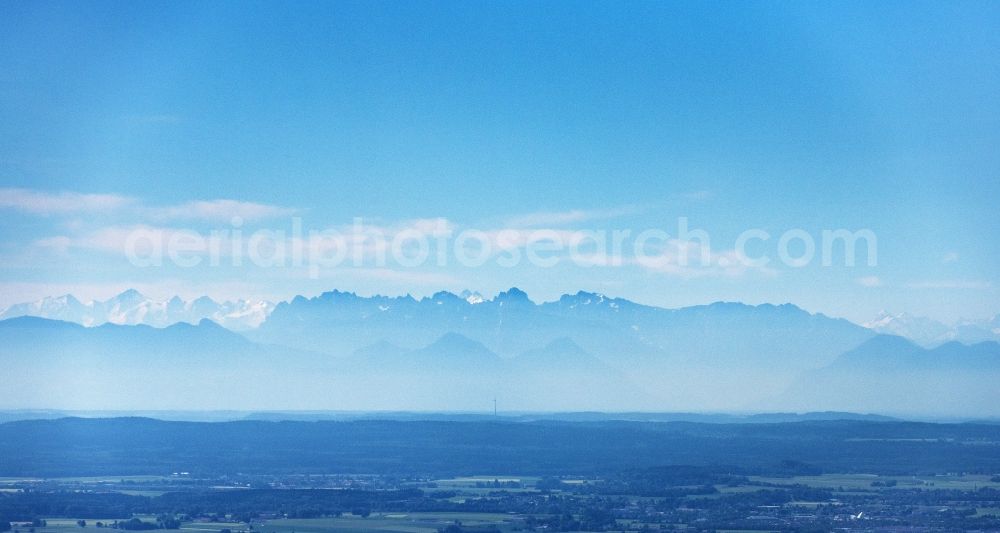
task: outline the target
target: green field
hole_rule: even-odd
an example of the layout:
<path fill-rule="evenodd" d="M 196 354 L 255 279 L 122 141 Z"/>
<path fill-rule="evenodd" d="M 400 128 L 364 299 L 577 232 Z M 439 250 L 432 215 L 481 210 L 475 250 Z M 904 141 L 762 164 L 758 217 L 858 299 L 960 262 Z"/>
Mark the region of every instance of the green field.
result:
<path fill-rule="evenodd" d="M 261 533 L 312 533 L 378 531 L 408 533 L 436 533 L 438 529 L 458 521 L 467 526 L 478 526 L 493 525 L 503 528 L 514 524 L 518 519 L 515 515 L 483 513 L 417 513 L 374 513 L 367 517 L 346 514 L 340 517 L 309 519 L 276 519 L 253 523 L 253 531 Z M 35 528 L 35 533 L 80 533 L 102 531 L 120 531 L 94 526 L 98 522 L 110 523 L 115 519 L 87 520 L 86 528 L 79 528 L 76 519 L 49 518 L 46 527 Z M 236 522 L 186 522 L 181 525 L 181 531 L 216 533 L 225 529 L 235 532 L 247 531 L 247 524 Z M 24 533 L 28 531 L 27 527 L 15 524 L 15 528 Z M 154 521 L 155 517 L 138 517 L 147 521 Z"/>
<path fill-rule="evenodd" d="M 911 488 L 974 490 L 984 487 L 1000 489 L 1000 483 L 991 481 L 991 476 L 981 475 L 927 476 L 880 476 L 869 474 L 826 474 L 817 476 L 772 477 L 750 476 L 751 481 L 786 485 L 793 484 L 800 484 L 816 488 L 854 490 L 884 490 L 888 488 Z M 876 487 L 871 484 L 877 481 L 885 482 L 896 481 L 895 487 Z"/>
<path fill-rule="evenodd" d="M 529 514 L 460 512 L 401 512 L 376 512 L 366 517 L 350 514 L 333 517 L 302 519 L 279 518 L 256 519 L 250 524 L 236 521 L 230 516 L 220 518 L 212 514 L 202 514 L 200 520 L 191 520 L 181 523 L 181 531 L 189 533 L 221 533 L 224 529 L 236 533 L 326 533 L 372 531 L 410 533 L 433 533 L 452 524 L 460 523 L 467 527 L 494 527 L 503 531 L 521 530 Z M 986 475 L 890 476 L 865 474 L 827 474 L 814 476 L 772 477 L 751 476 L 748 483 L 736 485 L 716 485 L 717 493 L 694 493 L 683 496 L 687 500 L 713 500 L 764 490 L 773 491 L 775 487 L 796 485 L 832 491 L 832 499 L 813 501 L 791 501 L 783 505 L 811 511 L 820 507 L 846 505 L 838 499 L 838 494 L 855 494 L 873 498 L 893 498 L 891 490 L 932 491 L 943 489 L 969 492 L 984 488 L 1000 489 L 1000 484 Z M 510 497 L 524 491 L 534 491 L 539 478 L 518 476 L 469 476 L 406 483 L 425 491 L 456 491 L 450 500 L 457 501 L 478 497 L 491 498 L 489 491 L 504 491 Z M 73 478 L 70 482 L 75 488 L 83 485 L 82 492 L 100 492 L 111 491 L 134 495 L 157 496 L 160 490 L 136 490 L 136 482 L 164 479 L 153 476 L 132 476 L 120 486 L 114 486 L 124 478 L 107 476 L 99 478 Z M 33 533 L 81 533 L 106 530 L 96 527 L 97 522 L 112 523 L 115 519 L 87 519 L 86 528 L 80 528 L 75 518 L 47 518 L 46 526 L 34 528 Z M 994 500 L 969 509 L 974 516 L 1000 516 L 1000 509 Z M 621 495 L 637 506 L 653 505 L 657 499 L 651 496 Z M 640 520 L 619 517 L 618 525 L 625 529 L 638 529 L 647 524 Z M 495 482 L 519 482 L 520 487 L 493 488 L 478 486 Z M 17 533 L 30 533 L 30 525 L 16 522 L 13 526 Z M 556 498 L 572 497 L 571 482 L 561 488 L 565 491 Z M 156 516 L 136 516 L 142 520 L 155 523 Z M 544 519 L 552 516 L 535 514 L 534 518 Z M 686 514 L 673 525 L 685 523 Z M 533 513 L 522 508 L 521 513 Z M 656 525 L 655 519 L 647 525 Z M 590 480 L 599 484 L 602 480 Z"/>
<path fill-rule="evenodd" d="M 412 513 L 375 513 L 367 517 L 362 517 L 348 514 L 334 518 L 306 519 L 272 519 L 254 525 L 255 530 L 264 533 L 310 533 L 376 531 L 410 533 L 435 533 L 438 529 L 457 522 L 470 526 L 494 525 L 500 527 L 513 524 L 516 520 L 514 515 L 483 513 L 450 513 L 416 512 Z M 180 529 L 198 531 L 218 531 L 224 528 L 236 529 L 246 525 L 211 524 L 205 523 L 184 523 Z"/>
<path fill-rule="evenodd" d="M 161 481 L 175 478 L 155 475 L 133 475 L 131 476 L 90 476 L 68 477 L 37 478 L 17 477 L 0 477 L 0 484 L 39 482 L 45 481 L 67 483 L 115 483 L 123 481 L 130 482 L 138 482 Z"/>

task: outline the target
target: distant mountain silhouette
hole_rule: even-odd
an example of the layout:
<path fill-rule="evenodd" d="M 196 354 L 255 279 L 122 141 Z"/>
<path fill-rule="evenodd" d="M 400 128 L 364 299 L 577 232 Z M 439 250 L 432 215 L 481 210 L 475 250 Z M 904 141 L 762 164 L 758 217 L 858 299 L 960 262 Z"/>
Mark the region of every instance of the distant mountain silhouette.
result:
<path fill-rule="evenodd" d="M 8 357 L 24 352 L 30 352 L 33 358 L 61 355 L 77 360 L 85 356 L 106 358 L 110 360 L 120 360 L 131 359 L 145 364 L 162 356 L 175 360 L 192 358 L 202 354 L 211 357 L 241 354 L 254 345 L 244 337 L 220 326 L 205 318 L 196 325 L 180 323 L 163 328 L 155 328 L 143 325 L 129 326 L 110 324 L 89 328 L 74 323 L 33 317 L 20 317 L 0 321 L 0 334 Z"/>
<path fill-rule="evenodd" d="M 972 345 L 950 342 L 932 349 L 926 349 L 898 336 L 880 335 L 845 353 L 828 366 L 804 373 L 780 399 L 779 403 L 806 409 L 836 409 L 851 410 L 861 407 L 868 411 L 905 414 L 921 413 L 928 414 L 974 416 L 996 416 L 1000 395 L 1000 344 L 993 342 L 985 342 Z"/>
<path fill-rule="evenodd" d="M 0 365 L 16 379 L 7 383 L 4 399 L 8 406 L 31 407 L 40 397 L 56 408 L 117 408 L 146 406 L 151 409 L 193 408 L 204 400 L 203 408 L 224 404 L 232 407 L 251 404 L 256 400 L 274 400 L 269 391 L 283 390 L 304 376 L 328 373 L 327 356 L 278 347 L 259 345 L 206 319 L 195 325 L 182 323 L 163 328 L 107 324 L 90 328 L 67 322 L 31 317 L 21 317 L 0 321 Z M 255 399 L 248 393 L 254 389 L 258 391 Z"/>
<path fill-rule="evenodd" d="M 536 371 L 550 372 L 554 371 L 569 372 L 600 372 L 611 373 L 616 372 L 613 368 L 596 357 L 587 352 L 572 340 L 566 337 L 555 339 L 544 347 L 527 351 L 514 358 L 512 362 L 519 367 Z"/>
<path fill-rule="evenodd" d="M 457 333 L 447 333 L 431 344 L 415 350 L 405 350 L 385 341 L 357 350 L 351 359 L 352 367 L 367 372 L 374 368 L 383 374 L 435 374 L 456 372 L 494 371 L 502 365 L 501 358 L 481 344 Z"/>
<path fill-rule="evenodd" d="M 404 350 L 385 342 L 358 350 L 337 369 L 350 379 L 363 384 L 366 391 L 384 391 L 386 395 L 428 399 L 438 402 L 447 397 L 443 407 L 498 397 L 503 399 L 505 409 L 533 409 L 560 410 L 577 408 L 612 409 L 620 405 L 654 405 L 650 396 L 642 392 L 620 372 L 588 353 L 568 339 L 562 339 L 512 358 L 502 358 L 480 343 L 460 334 L 449 332 L 428 345 L 414 350 Z"/>
<path fill-rule="evenodd" d="M 929 350 L 899 337 L 876 335 L 872 330 L 789 305 L 724 303 L 665 310 L 588 292 L 566 295 L 552 302 L 538 304 L 514 287 L 489 300 L 473 294 L 438 293 L 428 298 L 363 296 L 336 291 L 279 304 L 260 328 L 236 334 L 210 320 L 159 327 L 106 324 L 90 328 L 63 321 L 24 317 L 0 321 L 0 362 L 21 379 L 8 387 L 11 407 L 82 408 L 110 409 L 119 404 L 137 408 L 399 410 L 461 410 L 490 408 L 494 397 L 510 410 L 718 411 L 748 409 L 901 413 L 966 411 L 968 415 L 995 416 L 996 389 L 989 380 L 998 375 L 998 344 L 945 344 Z M 211 300 L 199 299 L 187 304 L 171 299 L 166 306 L 211 309 Z M 115 300 L 121 308 L 147 301 L 134 291 Z M 56 403 L 39 407 L 31 397 L 52 398 Z M 72 299 L 64 298 L 59 309 L 73 308 Z"/>

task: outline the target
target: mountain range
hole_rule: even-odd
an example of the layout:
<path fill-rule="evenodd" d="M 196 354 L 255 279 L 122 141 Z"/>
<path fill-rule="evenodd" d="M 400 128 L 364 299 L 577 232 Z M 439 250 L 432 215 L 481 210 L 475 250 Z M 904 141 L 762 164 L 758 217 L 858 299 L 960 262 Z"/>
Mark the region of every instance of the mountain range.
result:
<path fill-rule="evenodd" d="M 0 320 L 25 316 L 40 317 L 71 322 L 86 326 L 98 326 L 108 323 L 122 325 L 143 325 L 163 327 L 178 323 L 196 323 L 207 318 L 229 329 L 240 331 L 258 327 L 267 317 L 274 308 L 274 303 L 259 300 L 255 301 L 243 300 L 217 302 L 206 295 L 187 302 L 176 296 L 166 301 L 156 301 L 145 296 L 132 288 L 106 300 L 83 302 L 71 295 L 44 298 L 34 302 L 15 304 L 0 312 Z"/>
<path fill-rule="evenodd" d="M 342 356 L 381 340 L 395 339 L 408 349 L 422 346 L 451 331 L 477 340 L 501 356 L 510 356 L 548 344 L 557 339 L 570 338 L 600 358 L 632 366 L 636 361 L 657 362 L 669 358 L 697 364 L 751 366 L 763 360 L 786 359 L 792 370 L 827 361 L 873 334 L 868 330 L 846 321 L 807 312 L 793 305 L 749 305 L 725 302 L 677 309 L 663 309 L 582 291 L 551 302 L 535 303 L 516 287 L 474 304 L 452 293 L 440 292 L 427 298 L 373 296 L 369 298 L 338 291 L 326 292 L 314 298 L 299 297 L 279 304 L 262 326 L 245 334 L 253 340 Z"/>
<path fill-rule="evenodd" d="M 14 377 L 0 395 L 1 408 L 114 409 L 190 409 L 485 410 L 495 398 L 505 410 L 699 411 L 816 410 L 975 416 L 997 416 L 1000 394 L 991 384 L 1000 374 L 1000 345 L 993 341 L 968 345 L 952 341 L 929 350 L 905 339 L 790 305 L 719 303 L 668 310 L 587 292 L 565 295 L 553 302 L 536 303 L 515 287 L 489 300 L 474 294 L 437 293 L 428 298 L 368 296 L 336 291 L 277 304 L 258 327 L 235 332 L 208 318 L 161 327 L 109 323 L 87 328 L 69 321 L 23 316 L 0 321 L 0 361 Z M 126 292 L 103 309 L 137 308 L 150 300 Z M 60 306 L 38 307 L 52 312 Z"/>
<path fill-rule="evenodd" d="M 359 301 L 355 308 L 367 307 L 368 313 L 387 311 L 393 307 L 406 307 L 422 301 L 408 296 L 394 298 L 378 296 L 367 298 L 337 291 L 326 293 L 316 298 L 295 297 L 292 301 L 279 304 L 263 300 L 239 300 L 218 302 L 207 296 L 186 301 L 176 296 L 166 300 L 155 300 L 130 289 L 107 300 L 82 302 L 72 295 L 46 297 L 36 301 L 14 304 L 0 311 L 0 320 L 22 316 L 32 316 L 72 322 L 86 326 L 97 326 L 105 323 L 162 327 L 181 322 L 195 324 L 206 318 L 234 331 L 246 331 L 259 328 L 279 305 L 295 305 L 301 311 L 306 301 L 319 306 L 323 301 L 336 300 L 342 302 L 353 297 Z M 1000 341 L 1000 314 L 985 320 L 962 320 L 952 324 L 910 314 L 882 311 L 875 318 L 860 325 L 877 333 L 901 336 L 929 348 L 953 341 L 969 344 L 986 341 Z M 657 309 L 597 294 L 581 292 L 576 295 L 566 295 L 558 301 L 544 304 L 549 307 L 596 304 L 589 309 L 601 309 L 603 304 L 612 309 L 625 308 L 632 310 Z M 491 303 L 510 295 L 502 294 L 491 300 L 478 293 L 466 290 L 458 294 L 442 292 L 430 297 L 434 305 Z"/>
<path fill-rule="evenodd" d="M 807 406 L 816 410 L 832 405 L 845 410 L 861 409 L 878 412 L 975 413 L 996 415 L 1000 400 L 1000 343 L 989 341 L 968 345 L 953 341 L 932 349 L 924 348 L 898 336 L 878 335 L 840 356 L 829 366 L 803 373 L 782 395 L 776 404 L 785 407 Z"/>
<path fill-rule="evenodd" d="M 956 341 L 966 344 L 970 344 L 987 341 L 1000 341 L 1000 314 L 988 320 L 965 320 L 949 325 L 929 318 L 916 316 L 906 313 L 893 314 L 883 311 L 874 319 L 863 325 L 879 333 L 901 336 L 925 347 L 930 348 L 950 342 Z"/>
<path fill-rule="evenodd" d="M 0 360 L 8 374 L 19 378 L 6 384 L 0 396 L 0 405 L 25 408 L 41 397 L 51 404 L 86 409 L 98 409 L 141 405 L 151 409 L 180 409 L 211 405 L 224 409 L 307 409 L 312 408 L 453 410 L 503 397 L 507 408 L 536 409 L 543 405 L 561 410 L 577 408 L 609 410 L 625 401 L 633 405 L 649 400 L 625 376 L 605 365 L 567 338 L 512 358 L 501 357 L 476 341 L 452 332 L 419 349 L 403 349 L 382 341 L 344 357 L 253 342 L 206 319 L 195 325 L 182 323 L 163 328 L 106 324 L 91 329 L 72 323 L 34 317 L 20 317 L 0 321 Z"/>

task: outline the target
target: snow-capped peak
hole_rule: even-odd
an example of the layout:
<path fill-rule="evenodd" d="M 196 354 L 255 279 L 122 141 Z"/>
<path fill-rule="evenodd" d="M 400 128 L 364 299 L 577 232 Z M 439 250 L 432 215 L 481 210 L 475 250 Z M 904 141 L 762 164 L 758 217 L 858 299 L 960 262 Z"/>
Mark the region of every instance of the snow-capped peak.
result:
<path fill-rule="evenodd" d="M 163 327 L 180 322 L 196 324 L 205 319 L 209 319 L 231 329 L 244 330 L 258 327 L 275 307 L 271 302 L 238 300 L 219 303 L 206 296 L 187 302 L 176 296 L 164 301 L 150 299 L 134 289 L 130 289 L 103 301 L 91 301 L 85 304 L 71 295 L 44 298 L 35 302 L 16 304 L 9 307 L 0 314 L 0 320 L 22 316 L 33 316 L 76 323 L 86 326 L 96 326 L 106 323 L 125 325 L 143 324 L 158 327 Z"/>
<path fill-rule="evenodd" d="M 1000 339 L 998 332 L 990 330 L 989 326 L 981 322 L 960 322 L 952 325 L 946 324 L 930 318 L 917 316 L 905 312 L 896 314 L 882 311 L 872 320 L 861 325 L 880 333 L 901 336 L 926 347 L 934 347 L 946 342 L 957 341 L 968 344 L 988 340 Z"/>
<path fill-rule="evenodd" d="M 473 305 L 482 303 L 486 300 L 480 293 L 467 290 L 463 290 L 459 296 L 460 298 Z"/>

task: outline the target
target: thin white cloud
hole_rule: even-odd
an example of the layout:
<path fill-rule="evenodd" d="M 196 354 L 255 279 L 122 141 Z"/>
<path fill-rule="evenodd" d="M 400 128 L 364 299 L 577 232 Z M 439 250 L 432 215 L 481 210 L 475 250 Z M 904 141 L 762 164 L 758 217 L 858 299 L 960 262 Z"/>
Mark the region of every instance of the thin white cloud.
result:
<path fill-rule="evenodd" d="M 95 230 L 72 235 L 56 235 L 35 240 L 32 244 L 35 249 L 44 250 L 62 254 L 75 250 L 84 250 L 97 251 L 118 254 L 126 254 L 130 241 L 138 249 L 144 250 L 150 247 L 154 247 L 159 250 L 164 250 L 173 239 L 177 239 L 179 234 L 193 235 L 194 232 L 177 229 L 144 225 L 132 226 L 109 226 Z M 219 247 L 222 252 L 229 251 L 225 246 L 228 241 Z"/>
<path fill-rule="evenodd" d="M 404 267 L 482 264 L 494 260 L 506 266 L 509 262 L 549 266 L 564 264 L 610 268 L 633 267 L 661 275 L 686 279 L 715 278 L 735 278 L 754 273 L 767 276 L 776 275 L 775 269 L 746 261 L 734 250 L 714 251 L 696 242 L 667 239 L 652 249 L 638 250 L 619 249 L 608 242 L 615 237 L 597 231 L 557 229 L 500 229 L 454 234 L 459 229 L 446 218 L 414 220 L 382 225 L 357 222 L 321 232 L 291 233 L 288 229 L 262 230 L 237 236 L 227 232 L 199 232 L 167 226 L 133 225 L 109 226 L 80 233 L 51 236 L 35 240 L 32 248 L 64 255 L 76 250 L 89 250 L 121 255 L 141 263 L 169 264 L 174 250 L 182 258 L 201 257 L 197 264 L 215 263 L 232 264 L 236 253 L 241 259 L 237 263 L 289 267 L 308 266 L 315 275 L 339 266 L 373 267 L 368 276 L 398 277 L 404 275 L 390 268 L 397 262 Z M 445 276 L 435 273 L 429 280 L 455 281 Z M 413 274 L 415 282 L 428 274 Z"/>
<path fill-rule="evenodd" d="M 407 221 L 395 228 L 395 232 L 405 231 L 421 233 L 433 237 L 445 237 L 449 236 L 454 232 L 456 228 L 455 224 L 443 217 L 426 218 Z"/>
<path fill-rule="evenodd" d="M 12 209 L 35 215 L 46 216 L 65 216 L 83 214 L 95 214 L 112 215 L 144 221 L 198 220 L 220 222 L 230 222 L 235 216 L 247 221 L 276 218 L 294 215 L 298 211 L 292 208 L 230 199 L 198 200 L 175 205 L 159 206 L 149 206 L 135 198 L 116 194 L 97 194 L 66 191 L 54 192 L 20 188 L 0 188 L 0 209 Z"/>
<path fill-rule="evenodd" d="M 929 280 L 910 283 L 906 287 L 916 289 L 987 289 L 992 287 L 991 283 L 987 281 L 971 280 Z"/>
<path fill-rule="evenodd" d="M 751 273 L 772 277 L 778 272 L 769 266 L 755 264 L 735 250 L 712 251 L 693 242 L 676 239 L 669 239 L 658 253 L 648 255 L 642 254 L 636 255 L 629 263 L 634 264 L 653 272 L 683 279 L 720 278 L 738 278 Z"/>
<path fill-rule="evenodd" d="M 653 250 L 612 250 L 607 241 L 614 238 L 604 232 L 550 228 L 516 229 L 508 228 L 481 232 L 480 236 L 488 245 L 493 255 L 517 249 L 524 255 L 524 250 L 540 243 L 559 243 L 555 249 L 553 262 L 574 264 L 584 266 L 617 268 L 622 267 L 638 267 L 657 274 L 686 279 L 719 277 L 734 278 L 754 273 L 770 277 L 776 275 L 777 271 L 765 265 L 757 265 L 743 257 L 736 250 L 713 251 L 695 242 L 676 239 L 668 239 Z M 591 245 L 603 243 L 594 249 Z"/>
<path fill-rule="evenodd" d="M 942 263 L 947 264 L 957 262 L 959 259 L 959 253 L 952 251 L 945 253 L 942 259 Z"/>
<path fill-rule="evenodd" d="M 339 251 L 347 261 L 371 261 L 392 256 L 394 243 L 406 244 L 414 240 L 434 240 L 450 236 L 456 226 L 444 218 L 411 220 L 389 225 L 368 224 L 359 219 L 353 224 L 331 228 L 327 231 L 312 232 L 307 228 L 298 233 L 287 227 L 256 231 L 247 231 L 239 237 L 231 231 L 201 231 L 164 225 L 135 224 L 131 225 L 111 225 L 87 231 L 49 236 L 34 240 L 28 249 L 60 254 L 65 254 L 74 250 L 96 251 L 127 256 L 156 254 L 160 257 L 168 257 L 172 249 L 185 256 L 193 256 L 229 258 L 236 254 L 248 256 L 251 247 L 264 253 L 279 250 L 283 258 L 289 261 L 296 257 L 313 258 L 327 258 Z"/>
<path fill-rule="evenodd" d="M 0 208 L 16 210 L 36 215 L 45 216 L 114 211 L 134 205 L 137 201 L 132 198 L 115 194 L 91 194 L 65 191 L 59 192 L 52 192 L 20 188 L 0 188 Z"/>
<path fill-rule="evenodd" d="M 505 222 L 506 226 L 512 228 L 521 228 L 543 226 L 564 226 L 594 220 L 607 220 L 638 213 L 640 209 L 635 206 L 622 206 L 617 208 L 588 210 L 582 209 L 577 209 L 565 211 L 542 211 L 518 215 L 508 218 Z"/>
<path fill-rule="evenodd" d="M 883 285 L 882 280 L 877 276 L 871 275 L 873 276 L 866 276 L 857 278 L 856 281 L 861 286 L 870 288 L 879 287 Z"/>
<path fill-rule="evenodd" d="M 301 277 L 316 280 L 334 280 L 341 282 L 348 280 L 368 280 L 393 283 L 402 283 L 408 286 L 416 285 L 433 287 L 452 286 L 461 286 L 468 283 L 464 280 L 446 273 L 377 267 L 378 268 L 362 267 L 345 267 L 343 268 L 320 270 L 318 275 L 314 272 L 303 270 L 294 271 Z"/>
<path fill-rule="evenodd" d="M 693 201 L 700 201 L 707 200 L 713 197 L 714 193 L 709 190 L 695 190 L 678 194 L 683 199 Z"/>
<path fill-rule="evenodd" d="M 145 207 L 140 212 L 155 220 L 201 220 L 227 222 L 238 216 L 245 221 L 277 218 L 290 216 L 296 213 L 295 209 L 271 205 L 227 199 L 219 199 L 204 201 L 194 201 L 174 206 L 154 207 Z"/>

